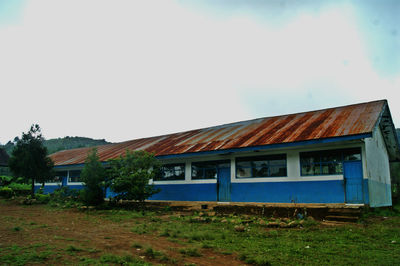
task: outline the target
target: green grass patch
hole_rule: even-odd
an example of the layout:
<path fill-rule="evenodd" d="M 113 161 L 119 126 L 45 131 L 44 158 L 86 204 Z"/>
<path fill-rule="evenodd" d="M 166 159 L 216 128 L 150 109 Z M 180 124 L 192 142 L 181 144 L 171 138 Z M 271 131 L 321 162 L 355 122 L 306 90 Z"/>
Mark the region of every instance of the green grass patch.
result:
<path fill-rule="evenodd" d="M 67 252 L 78 252 L 83 251 L 83 249 L 78 247 L 72 246 L 74 245 L 69 245 L 66 249 Z"/>
<path fill-rule="evenodd" d="M 179 252 L 184 255 L 192 257 L 200 257 L 202 256 L 197 249 L 198 248 L 181 248 L 183 249 L 179 249 Z"/>

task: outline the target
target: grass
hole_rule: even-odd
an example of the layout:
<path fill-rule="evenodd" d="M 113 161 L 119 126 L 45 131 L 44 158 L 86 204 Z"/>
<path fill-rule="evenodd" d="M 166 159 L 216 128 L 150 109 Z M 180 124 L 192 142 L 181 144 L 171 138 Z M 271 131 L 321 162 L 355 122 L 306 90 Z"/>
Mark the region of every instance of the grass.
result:
<path fill-rule="evenodd" d="M 50 257 L 54 255 L 54 253 L 49 246 L 45 251 L 37 251 L 35 246 L 29 247 L 24 247 L 16 245 L 12 245 L 12 246 L 0 248 L 0 265 L 24 265 L 28 263 L 45 263 Z M 46 246 L 48 245 L 43 245 Z"/>
<path fill-rule="evenodd" d="M 167 220 L 158 221 L 157 226 L 152 225 L 150 219 L 134 227 L 133 232 L 183 240 L 190 246 L 178 251 L 185 256 L 192 256 L 201 255 L 197 247 L 214 249 L 223 254 L 238 254 L 243 261 L 250 264 L 258 265 L 285 264 L 289 261 L 294 264 L 364 264 L 371 265 L 375 264 L 392 265 L 400 261 L 400 217 L 392 216 L 392 218 L 365 225 L 357 224 L 334 227 L 321 227 L 318 222 L 312 221 L 304 223 L 304 228 L 284 229 L 268 229 L 256 223 L 250 223 L 244 232 L 236 232 L 234 228 L 235 224 L 239 223 L 240 219 L 234 217 L 227 219 L 229 222 L 220 222 L 224 218 L 219 218 L 212 222 L 200 222 L 192 216 L 182 217 L 171 217 Z M 235 220 L 239 222 L 230 222 Z"/>
<path fill-rule="evenodd" d="M 245 263 L 256 265 L 304 264 L 311 265 L 397 265 L 400 259 L 400 209 L 397 205 L 393 210 L 387 209 L 376 209 L 364 216 L 365 220 L 361 223 L 332 227 L 322 226 L 317 222 L 311 220 L 303 224 L 303 228 L 269 228 L 258 223 L 260 217 L 243 217 L 232 215 L 225 217 L 217 216 L 205 219 L 196 214 L 184 216 L 172 215 L 168 216 L 165 212 L 161 213 L 143 211 L 109 210 L 94 211 L 87 214 L 87 219 L 96 224 L 103 224 L 105 220 L 129 226 L 127 230 L 154 238 L 163 238 L 176 243 L 181 247 L 167 251 L 178 253 L 179 261 L 176 257 L 169 258 L 165 250 L 157 250 L 149 246 L 145 242 L 128 244 L 126 249 L 141 249 L 137 252 L 147 259 L 163 264 L 182 264 L 185 257 L 201 257 L 206 261 L 211 251 L 239 258 Z M 40 243 L 24 247 L 15 245 L 8 246 L 0 245 L 0 265 L 49 264 L 54 264 L 60 261 L 67 263 L 67 259 L 75 258 L 80 261 L 71 261 L 70 264 L 100 265 L 104 264 L 131 265 L 151 265 L 141 259 L 127 255 L 106 254 L 85 244 L 84 248 L 72 245 L 67 246 L 57 249 L 46 244 Z M 46 225 L 28 224 L 22 220 L 7 216 L 3 216 L 0 220 L 7 223 L 8 234 L 17 235 L 36 228 L 44 227 L 53 228 Z M 78 240 L 52 235 L 53 240 L 78 241 Z M 236 225 L 243 225 L 245 229 L 242 233 L 235 230 Z M 277 219 L 264 217 L 265 222 L 277 222 Z M 66 260 L 55 260 L 60 256 Z M 63 242 L 68 245 L 73 242 Z M 108 235 L 104 239 L 111 239 Z M 20 229 L 24 232 L 17 233 Z"/>

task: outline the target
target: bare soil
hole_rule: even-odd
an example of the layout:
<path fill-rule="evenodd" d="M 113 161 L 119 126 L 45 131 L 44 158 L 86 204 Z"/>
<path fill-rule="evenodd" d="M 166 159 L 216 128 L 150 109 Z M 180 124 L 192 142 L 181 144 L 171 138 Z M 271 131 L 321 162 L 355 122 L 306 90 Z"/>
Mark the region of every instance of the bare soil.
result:
<path fill-rule="evenodd" d="M 52 246 L 57 252 L 45 262 L 52 265 L 62 265 L 68 263 L 77 264 L 82 257 L 97 258 L 104 254 L 123 255 L 131 255 L 156 264 L 170 264 L 174 263 L 180 265 L 190 264 L 201 265 L 245 265 L 238 259 L 236 254 L 225 255 L 211 249 L 198 249 L 202 257 L 189 257 L 180 253 L 178 249 L 187 248 L 185 245 L 169 241 L 167 238 L 142 234 L 136 234 L 130 231 L 135 224 L 135 220 L 124 220 L 120 222 L 116 222 L 73 209 L 52 209 L 43 205 L 24 206 L 12 201 L 2 201 L 0 205 L 0 248 L 9 247 L 13 245 L 24 247 L 35 246 L 41 247 Z M 147 257 L 144 251 L 147 246 L 155 250 L 161 251 L 171 259 L 166 262 L 161 262 L 151 257 Z M 66 252 L 72 246 L 82 249 L 76 252 Z M 139 244 L 143 247 L 138 249 L 132 245 Z"/>

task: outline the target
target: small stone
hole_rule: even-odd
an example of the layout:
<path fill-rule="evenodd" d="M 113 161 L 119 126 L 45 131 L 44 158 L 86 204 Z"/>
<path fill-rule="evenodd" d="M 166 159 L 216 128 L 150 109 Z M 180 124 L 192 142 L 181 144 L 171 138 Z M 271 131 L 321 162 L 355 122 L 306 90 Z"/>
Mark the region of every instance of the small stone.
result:
<path fill-rule="evenodd" d="M 311 247 L 307 245 L 305 248 L 308 249 Z"/>
<path fill-rule="evenodd" d="M 393 244 L 397 242 L 394 240 L 390 242 Z"/>
<path fill-rule="evenodd" d="M 290 227 L 296 227 L 296 225 L 297 225 L 295 221 L 292 221 L 288 223 L 287 226 Z"/>
<path fill-rule="evenodd" d="M 285 222 L 281 222 L 280 224 L 279 222 L 279 227 L 284 228 L 286 228 L 288 226 Z"/>
<path fill-rule="evenodd" d="M 244 232 L 245 231 L 245 227 L 242 225 L 237 225 L 233 228 L 238 232 Z"/>
<path fill-rule="evenodd" d="M 260 219 L 259 222 L 260 225 L 266 225 L 266 222 L 264 220 Z"/>
<path fill-rule="evenodd" d="M 267 227 L 272 227 L 270 228 L 279 227 L 279 223 L 275 222 L 269 222 L 267 225 Z"/>

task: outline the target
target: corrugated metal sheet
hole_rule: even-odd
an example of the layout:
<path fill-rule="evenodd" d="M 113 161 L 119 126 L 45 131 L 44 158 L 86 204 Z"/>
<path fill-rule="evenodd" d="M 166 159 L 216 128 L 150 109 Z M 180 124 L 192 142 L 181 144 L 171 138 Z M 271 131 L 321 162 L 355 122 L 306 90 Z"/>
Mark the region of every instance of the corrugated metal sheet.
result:
<path fill-rule="evenodd" d="M 132 150 L 145 150 L 158 156 L 230 149 L 293 142 L 371 133 L 386 103 L 385 100 L 377 101 L 340 107 L 302 113 L 263 118 L 184 132 L 154 137 L 139 139 L 97 147 L 100 160 L 105 161 L 123 155 L 127 149 Z M 81 148 L 77 149 L 62 151 L 55 153 L 50 156 L 56 165 L 67 165 L 84 163 L 86 157 L 91 148 Z"/>

